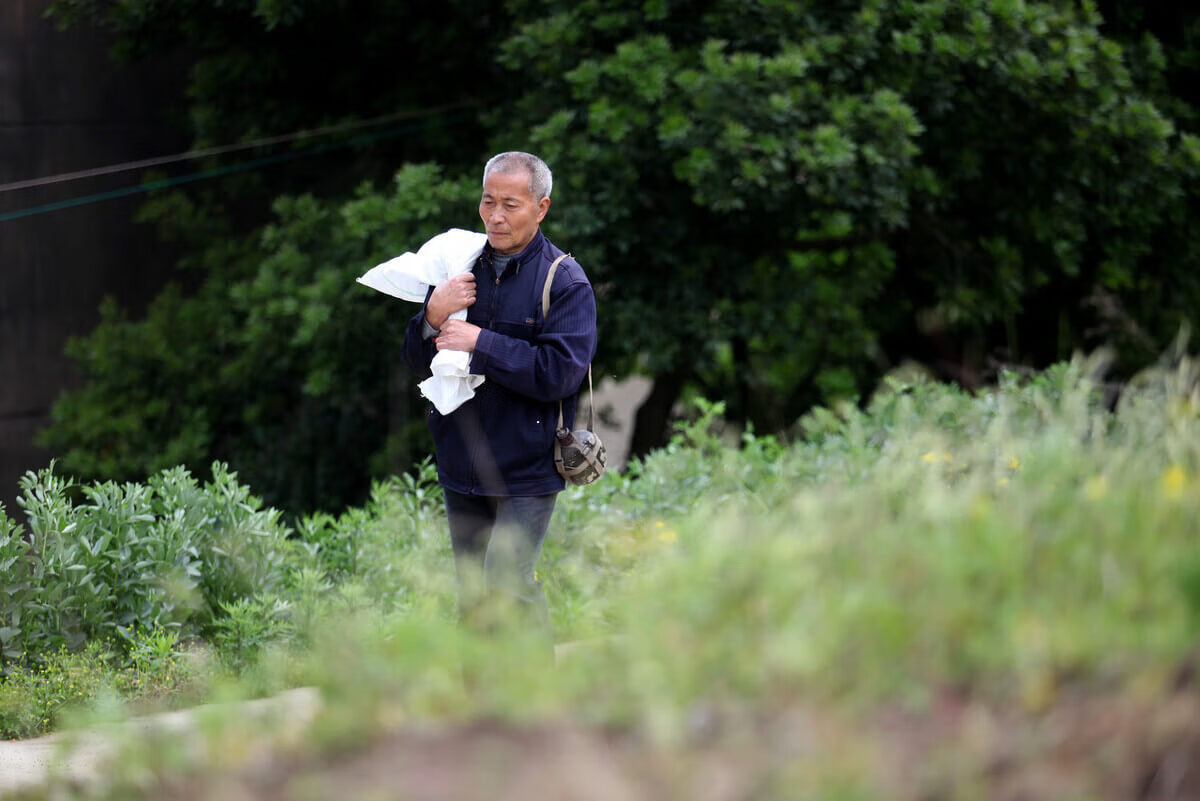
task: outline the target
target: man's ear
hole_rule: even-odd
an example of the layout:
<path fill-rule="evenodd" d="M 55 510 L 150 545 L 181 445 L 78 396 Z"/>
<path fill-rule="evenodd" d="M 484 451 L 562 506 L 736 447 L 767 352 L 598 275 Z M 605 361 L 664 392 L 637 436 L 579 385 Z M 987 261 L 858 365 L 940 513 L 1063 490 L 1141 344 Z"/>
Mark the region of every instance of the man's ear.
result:
<path fill-rule="evenodd" d="M 548 196 L 541 199 L 538 205 L 539 209 L 537 220 L 539 224 L 545 217 L 551 204 L 551 200 Z"/>

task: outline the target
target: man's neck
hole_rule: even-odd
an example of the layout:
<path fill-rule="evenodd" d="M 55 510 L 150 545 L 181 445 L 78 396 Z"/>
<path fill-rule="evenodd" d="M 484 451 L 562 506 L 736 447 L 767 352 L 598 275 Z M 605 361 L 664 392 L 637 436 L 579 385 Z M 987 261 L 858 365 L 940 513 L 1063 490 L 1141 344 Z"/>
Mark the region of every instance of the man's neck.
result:
<path fill-rule="evenodd" d="M 509 264 L 521 262 L 530 250 L 538 241 L 540 233 L 540 227 L 520 251 L 508 254 L 502 254 L 493 248 L 489 241 L 485 246 L 488 260 L 493 267 L 497 279 L 502 276 Z"/>

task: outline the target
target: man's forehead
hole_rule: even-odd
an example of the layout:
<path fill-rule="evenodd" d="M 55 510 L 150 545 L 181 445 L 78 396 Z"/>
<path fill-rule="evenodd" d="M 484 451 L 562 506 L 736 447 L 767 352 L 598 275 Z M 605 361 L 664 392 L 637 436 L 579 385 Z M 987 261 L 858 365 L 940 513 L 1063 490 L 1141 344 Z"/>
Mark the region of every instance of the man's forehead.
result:
<path fill-rule="evenodd" d="M 526 170 L 516 169 L 507 171 L 494 171 L 489 174 L 484 186 L 484 195 L 497 195 L 501 197 L 532 197 L 530 186 L 531 174 Z M 493 179 L 503 179 L 498 181 Z"/>

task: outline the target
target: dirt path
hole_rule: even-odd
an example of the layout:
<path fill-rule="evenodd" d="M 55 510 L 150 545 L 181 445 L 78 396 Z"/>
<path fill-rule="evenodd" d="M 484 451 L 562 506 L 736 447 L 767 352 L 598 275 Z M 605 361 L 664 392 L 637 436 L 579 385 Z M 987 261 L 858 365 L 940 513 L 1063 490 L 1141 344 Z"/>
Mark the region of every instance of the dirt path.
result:
<path fill-rule="evenodd" d="M 6 742 L 0 742 L 0 797 L 25 789 L 44 784 L 52 770 L 58 770 L 71 782 L 83 782 L 95 776 L 98 764 L 98 754 L 93 751 L 81 750 L 64 760 L 59 753 L 62 744 L 60 736 L 51 735 L 31 740 Z"/>
<path fill-rule="evenodd" d="M 206 712 L 227 708 L 220 705 L 205 705 L 191 709 L 134 718 L 126 722 L 75 732 L 57 733 L 34 739 L 18 741 L 0 741 L 0 799 L 19 791 L 43 786 L 52 777 L 60 777 L 75 785 L 89 784 L 102 777 L 105 764 L 126 734 L 196 731 Z M 320 707 L 320 698 L 315 689 L 298 688 L 270 698 L 254 700 L 240 704 L 239 717 L 248 720 L 271 720 L 290 727 L 305 726 L 312 721 Z"/>

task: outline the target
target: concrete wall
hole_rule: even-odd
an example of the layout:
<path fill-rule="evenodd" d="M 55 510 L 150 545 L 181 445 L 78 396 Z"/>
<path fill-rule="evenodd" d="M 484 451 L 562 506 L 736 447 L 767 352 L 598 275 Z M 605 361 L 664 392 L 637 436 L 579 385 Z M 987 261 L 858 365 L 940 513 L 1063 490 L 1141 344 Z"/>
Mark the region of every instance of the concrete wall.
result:
<path fill-rule="evenodd" d="M 127 309 L 139 310 L 170 273 L 172 259 L 153 244 L 152 232 L 131 223 L 131 215 L 145 196 L 134 196 L 0 222 L 0 499 L 14 516 L 18 477 L 25 471 L 45 466 L 51 456 L 33 445 L 33 434 L 48 421 L 49 408 L 58 395 L 78 381 L 62 351 L 68 337 L 89 332 L 98 320 L 97 306 L 104 295 L 114 295 Z M 0 184 L 172 153 L 186 148 L 186 141 L 160 117 L 161 100 L 176 91 L 173 71 L 160 65 L 119 68 L 108 59 L 106 38 L 91 29 L 60 32 L 43 16 L 50 0 L 0 0 Z M 137 184 L 139 173 L 126 174 L 41 188 L 0 193 L 0 214 Z"/>

